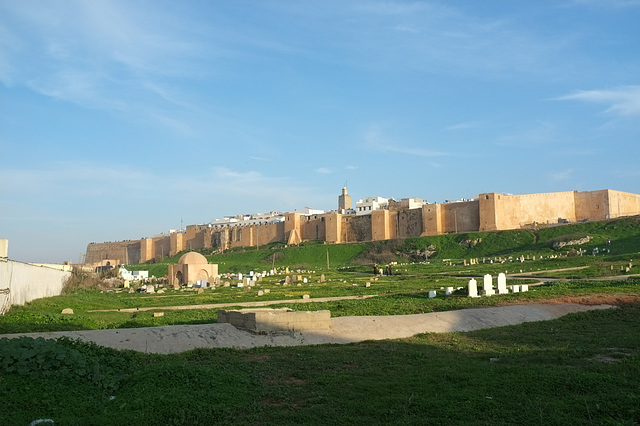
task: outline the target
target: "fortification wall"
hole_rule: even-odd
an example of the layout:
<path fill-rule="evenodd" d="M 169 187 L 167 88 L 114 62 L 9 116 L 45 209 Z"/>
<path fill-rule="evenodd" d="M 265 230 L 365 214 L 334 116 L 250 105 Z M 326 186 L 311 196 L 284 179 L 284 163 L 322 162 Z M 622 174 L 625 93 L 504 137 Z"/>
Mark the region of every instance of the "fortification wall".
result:
<path fill-rule="evenodd" d="M 517 229 L 535 223 L 547 223 L 552 224 L 561 222 L 561 219 L 576 222 L 575 194 L 573 191 L 564 192 L 518 195 L 499 195 L 496 201 L 499 206 L 499 213 L 496 218 L 497 226 L 499 230 Z"/>
<path fill-rule="evenodd" d="M 315 215 L 302 218 L 301 223 L 301 236 L 303 240 L 325 240 L 326 236 L 325 215 L 323 214 L 321 215 Z"/>
<path fill-rule="evenodd" d="M 581 221 L 586 219 L 594 221 L 599 220 L 604 220 L 609 218 L 609 199 L 607 190 L 600 190 L 598 191 L 594 191 L 582 192 L 574 191 L 573 196 L 574 194 L 575 211 L 574 216 L 576 221 Z"/>
<path fill-rule="evenodd" d="M 363 241 L 372 241 L 372 216 L 370 215 L 357 216 L 351 215 L 342 215 L 342 233 L 341 240 L 345 243 L 351 243 Z"/>
<path fill-rule="evenodd" d="M 141 252 L 140 247 L 140 240 L 129 241 L 102 243 L 90 243 L 87 247 L 85 263 L 94 264 L 106 259 L 110 259 L 117 260 L 118 264 L 135 263 L 140 263 L 140 256 Z"/>
<path fill-rule="evenodd" d="M 330 243 L 350 243 L 442 234 L 446 233 L 518 229 L 537 223 L 558 223 L 560 219 L 570 221 L 599 220 L 640 214 L 640 195 L 609 190 L 582 192 L 575 191 L 519 195 L 507 195 L 496 193 L 481 193 L 477 200 L 442 204 L 426 204 L 419 209 L 403 210 L 374 210 L 371 215 L 356 216 L 333 213 L 305 216 L 295 213 L 286 213 L 284 222 L 273 224 L 236 226 L 211 229 L 201 225 L 188 226 L 185 233 L 174 233 L 167 237 L 112 243 L 90 244 L 87 249 L 87 260 L 90 264 L 112 258 L 117 263 L 136 263 L 169 255 L 174 255 L 181 251 L 211 248 L 252 247 L 277 242 L 324 240 Z"/>
<path fill-rule="evenodd" d="M 443 233 L 441 210 L 441 204 L 426 204 L 422 206 L 422 236 L 438 235 Z"/>
<path fill-rule="evenodd" d="M 479 200 L 474 200 L 466 202 L 458 202 L 445 204 L 441 205 L 441 219 L 442 225 L 440 233 L 471 232 L 480 230 L 480 217 Z"/>
<path fill-rule="evenodd" d="M 640 213 L 640 195 L 607 189 L 609 205 L 609 217 L 613 218 L 636 215 Z"/>
<path fill-rule="evenodd" d="M 397 212 L 397 233 L 396 231 L 397 238 L 403 238 L 420 236 L 423 231 L 423 219 L 422 217 L 423 211 L 422 207 L 417 209 L 403 210 Z"/>
<path fill-rule="evenodd" d="M 335 213 L 325 214 L 325 223 L 326 241 L 330 243 L 342 243 L 342 233 L 343 215 Z"/>

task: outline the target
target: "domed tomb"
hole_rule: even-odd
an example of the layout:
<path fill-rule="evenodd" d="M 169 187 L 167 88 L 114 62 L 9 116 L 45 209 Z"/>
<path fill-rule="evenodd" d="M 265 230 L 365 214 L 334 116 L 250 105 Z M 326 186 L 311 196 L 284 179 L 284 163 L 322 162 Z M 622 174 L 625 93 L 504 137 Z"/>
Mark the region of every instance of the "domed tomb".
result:
<path fill-rule="evenodd" d="M 191 286 L 196 285 L 203 287 L 207 287 L 210 281 L 214 280 L 218 275 L 218 264 L 209 264 L 205 256 L 196 252 L 188 252 L 180 257 L 177 264 L 169 265 L 169 270 L 168 277 L 172 285 L 177 288 L 183 285 Z"/>
<path fill-rule="evenodd" d="M 182 255 L 178 261 L 178 264 L 207 264 L 208 262 L 206 258 L 206 257 L 199 253 L 195 252 L 189 252 L 183 255 Z"/>

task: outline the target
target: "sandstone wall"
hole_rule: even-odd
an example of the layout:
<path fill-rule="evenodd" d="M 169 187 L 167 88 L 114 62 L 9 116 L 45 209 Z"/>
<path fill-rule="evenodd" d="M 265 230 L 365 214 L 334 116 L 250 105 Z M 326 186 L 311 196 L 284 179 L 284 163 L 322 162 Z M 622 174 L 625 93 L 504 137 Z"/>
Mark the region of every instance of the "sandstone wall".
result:
<path fill-rule="evenodd" d="M 479 200 L 472 200 L 474 201 L 449 203 L 441 205 L 441 219 L 442 225 L 440 233 L 469 232 L 479 231 L 480 225 Z"/>
<path fill-rule="evenodd" d="M 499 207 L 496 211 L 496 220 L 497 228 L 501 230 L 518 229 L 535 222 L 543 224 L 547 223 L 550 224 L 559 223 L 561 218 L 572 222 L 576 222 L 575 194 L 573 191 L 563 192 L 518 195 L 504 195 L 498 194 L 496 203 Z"/>
<path fill-rule="evenodd" d="M 426 204 L 422 206 L 422 236 L 438 235 L 443 233 L 442 219 L 441 210 L 441 204 Z"/>
<path fill-rule="evenodd" d="M 140 263 L 140 240 L 129 241 L 102 243 L 90 243 L 87 247 L 85 263 L 92 264 L 97 263 L 103 260 L 108 259 L 116 260 L 118 264 L 135 263 Z"/>
<path fill-rule="evenodd" d="M 287 243 L 292 235 L 296 241 L 323 240 L 332 243 L 348 243 L 432 235 L 447 233 L 518 229 L 534 224 L 558 223 L 560 219 L 572 222 L 584 220 L 602 220 L 619 217 L 640 214 L 640 195 L 610 190 L 582 192 L 574 191 L 564 192 L 520 195 L 507 195 L 496 193 L 480 193 L 477 200 L 442 204 L 426 204 L 419 209 L 403 210 L 376 210 L 370 215 L 355 216 L 334 213 L 320 214 L 306 217 L 296 213 L 286 213 L 284 222 L 273 224 L 237 226 L 211 229 L 206 226 L 195 225 L 187 227 L 186 232 L 158 238 L 113 243 L 91 244 L 87 247 L 87 262 L 94 263 L 108 259 L 114 259 L 113 263 L 137 263 L 169 255 L 174 255 L 181 251 L 212 248 L 253 247 L 275 242 Z"/>
<path fill-rule="evenodd" d="M 397 212 L 397 238 L 401 238 L 414 237 L 422 235 L 423 229 L 423 222 L 422 217 L 423 211 L 422 207 L 417 209 L 403 210 Z"/>
<path fill-rule="evenodd" d="M 607 190 L 609 203 L 609 214 L 610 218 L 614 218 L 635 215 L 640 213 L 640 195 L 612 190 Z"/>
<path fill-rule="evenodd" d="M 303 240 L 326 240 L 325 214 L 320 215 L 315 215 L 309 216 L 301 219 L 301 236 Z"/>

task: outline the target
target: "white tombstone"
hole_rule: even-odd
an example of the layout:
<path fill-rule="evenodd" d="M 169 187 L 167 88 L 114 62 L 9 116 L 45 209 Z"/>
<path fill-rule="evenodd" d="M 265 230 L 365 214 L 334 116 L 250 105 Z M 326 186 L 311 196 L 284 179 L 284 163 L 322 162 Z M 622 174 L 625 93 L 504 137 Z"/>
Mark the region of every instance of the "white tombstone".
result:
<path fill-rule="evenodd" d="M 477 281 L 473 278 L 469 280 L 468 285 L 468 297 L 470 297 L 475 298 L 480 296 L 478 296 L 477 287 Z"/>
<path fill-rule="evenodd" d="M 453 294 L 453 287 L 445 287 L 445 295 L 449 295 Z"/>
<path fill-rule="evenodd" d="M 498 291 L 499 294 L 507 294 L 508 292 L 506 284 L 506 276 L 503 272 L 498 275 L 497 281 Z"/>
<path fill-rule="evenodd" d="M 431 290 L 430 292 L 429 290 L 428 296 L 429 294 L 429 298 L 435 298 L 436 296 L 436 292 L 435 290 Z"/>
<path fill-rule="evenodd" d="M 241 281 L 242 281 L 243 277 L 242 273 L 238 273 L 237 275 L 237 279 Z"/>
<path fill-rule="evenodd" d="M 523 292 L 527 292 L 528 290 L 528 285 L 524 284 L 522 286 L 521 284 L 520 291 Z"/>
<path fill-rule="evenodd" d="M 146 293 L 154 293 L 155 291 L 154 286 L 150 284 L 146 286 Z"/>
<path fill-rule="evenodd" d="M 512 293 L 518 293 L 520 290 L 520 286 L 518 285 L 512 285 L 511 288 Z"/>
<path fill-rule="evenodd" d="M 258 296 L 260 296 L 264 295 L 264 294 L 263 290 L 259 290 L 258 292 Z"/>
<path fill-rule="evenodd" d="M 240 280 L 237 284 L 238 289 L 239 288 L 244 287 L 244 283 L 241 281 Z"/>
<path fill-rule="evenodd" d="M 485 274 L 483 278 L 483 295 L 490 296 L 495 294 L 495 290 L 494 292 L 492 281 L 493 283 L 492 276 L 489 274 Z"/>
<path fill-rule="evenodd" d="M 249 274 L 249 276 L 253 276 L 254 275 L 254 271 L 250 271 Z"/>
<path fill-rule="evenodd" d="M 309 280 L 305 277 L 304 279 L 303 277 L 303 283 L 305 283 L 305 285 L 308 281 Z"/>

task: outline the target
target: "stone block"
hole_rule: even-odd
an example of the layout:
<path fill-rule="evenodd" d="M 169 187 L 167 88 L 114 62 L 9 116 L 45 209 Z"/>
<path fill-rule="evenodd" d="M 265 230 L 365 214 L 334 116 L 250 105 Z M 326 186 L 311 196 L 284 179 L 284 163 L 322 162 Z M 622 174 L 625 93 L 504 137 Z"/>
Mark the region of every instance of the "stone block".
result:
<path fill-rule="evenodd" d="M 438 293 L 434 290 L 432 290 L 428 292 L 428 297 L 431 298 L 435 298 L 437 294 Z"/>
<path fill-rule="evenodd" d="M 524 284 L 520 286 L 520 291 L 523 292 L 527 292 L 528 290 L 528 285 Z"/>
<path fill-rule="evenodd" d="M 153 315 L 153 317 L 162 317 L 164 316 L 164 312 L 154 312 Z"/>
<path fill-rule="evenodd" d="M 66 315 L 73 315 L 74 313 L 73 309 L 69 308 L 66 308 L 62 310 L 61 314 Z"/>
<path fill-rule="evenodd" d="M 518 285 L 512 285 L 511 288 L 512 293 L 518 293 L 520 290 L 520 286 Z"/>
<path fill-rule="evenodd" d="M 236 311 L 218 310 L 218 323 L 229 323 L 237 327 L 247 329 L 256 332 L 262 332 L 295 331 L 327 329 L 331 327 L 330 311 L 326 310 L 320 311 L 294 311 L 287 308 L 281 309 L 245 309 Z"/>
<path fill-rule="evenodd" d="M 452 295 L 454 291 L 453 287 L 445 287 L 445 295 Z"/>

